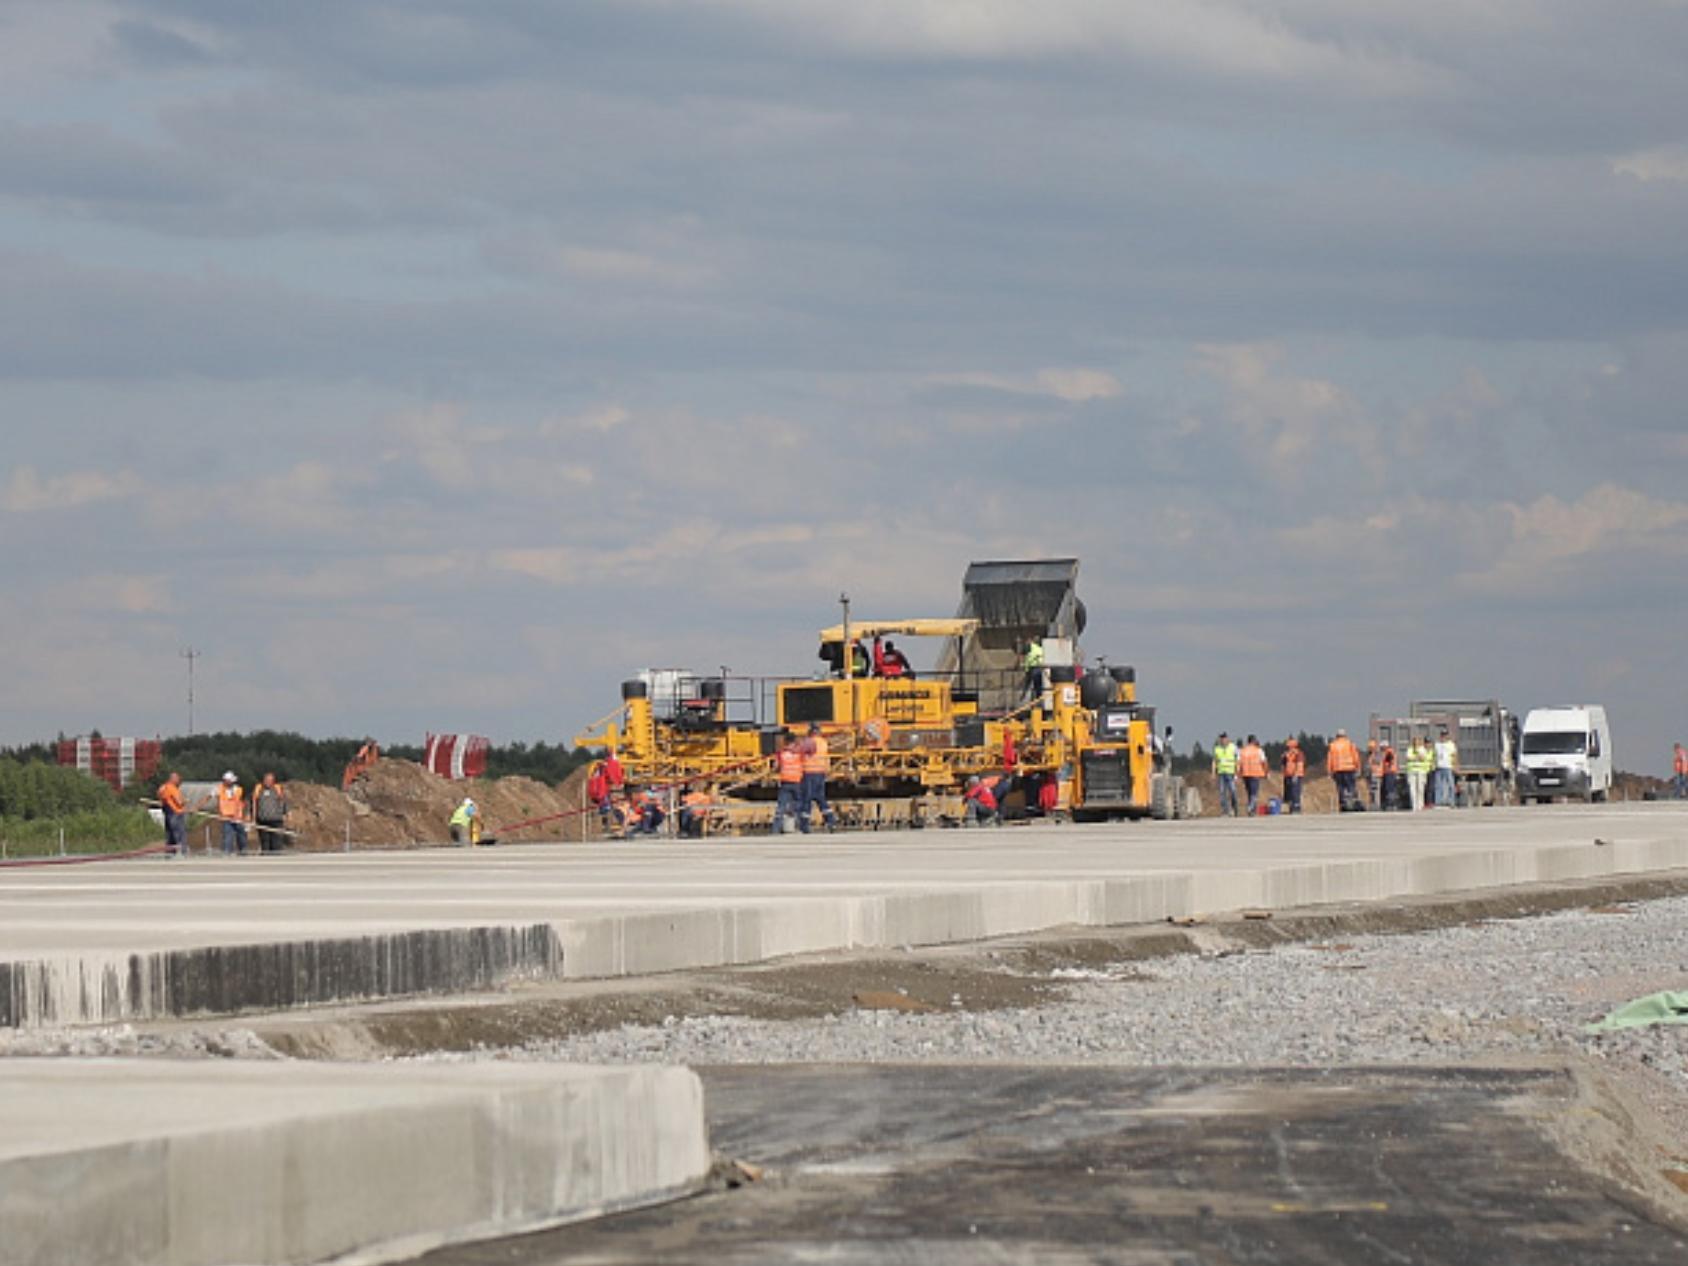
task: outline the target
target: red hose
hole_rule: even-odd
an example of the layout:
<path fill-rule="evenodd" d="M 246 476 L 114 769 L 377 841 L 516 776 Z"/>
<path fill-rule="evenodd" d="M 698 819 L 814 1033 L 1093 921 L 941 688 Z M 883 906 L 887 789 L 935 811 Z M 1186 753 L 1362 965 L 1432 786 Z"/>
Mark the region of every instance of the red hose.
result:
<path fill-rule="evenodd" d="M 116 853 L 57 856 L 52 857 L 19 859 L 0 861 L 0 869 L 6 869 L 74 865 L 136 859 L 165 852 L 166 844 L 159 843 L 128 851 Z"/>

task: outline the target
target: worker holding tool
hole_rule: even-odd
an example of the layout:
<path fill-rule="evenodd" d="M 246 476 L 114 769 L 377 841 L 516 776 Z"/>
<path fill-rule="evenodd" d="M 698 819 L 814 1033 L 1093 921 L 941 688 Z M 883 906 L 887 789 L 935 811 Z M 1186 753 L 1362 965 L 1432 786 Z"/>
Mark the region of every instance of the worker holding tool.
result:
<path fill-rule="evenodd" d="M 1217 782 L 1221 816 L 1237 816 L 1236 776 L 1238 771 L 1239 753 L 1237 746 L 1230 738 L 1227 732 L 1221 732 L 1212 751 L 1212 768 Z"/>
<path fill-rule="evenodd" d="M 802 808 L 804 777 L 803 756 L 795 735 L 788 732 L 776 758 L 778 785 L 773 834 L 785 834 L 787 817 L 800 814 Z M 807 830 L 806 821 L 802 829 Z"/>
<path fill-rule="evenodd" d="M 1339 812 L 1353 812 L 1359 804 L 1357 796 L 1357 779 L 1361 766 L 1361 758 L 1358 748 L 1348 736 L 1345 729 L 1339 728 L 1329 745 L 1327 753 L 1327 769 L 1336 787 L 1339 800 Z"/>
<path fill-rule="evenodd" d="M 215 796 L 218 815 L 222 825 L 221 850 L 224 856 L 245 855 L 247 848 L 247 806 L 244 792 L 235 773 L 229 770 L 223 776 Z M 209 803 L 211 798 L 207 797 L 205 803 Z"/>
<path fill-rule="evenodd" d="M 280 853 L 285 847 L 285 821 L 289 808 L 285 788 L 279 784 L 274 772 L 266 772 L 260 783 L 254 790 L 252 800 L 252 812 L 257 829 L 260 851 L 264 853 Z"/>
<path fill-rule="evenodd" d="M 181 774 L 173 770 L 158 790 L 158 800 L 162 808 L 166 835 L 165 847 L 167 856 L 185 856 L 187 852 L 187 806 L 181 788 Z"/>
<path fill-rule="evenodd" d="M 1302 810 L 1302 797 L 1306 766 L 1306 755 L 1296 737 L 1290 737 L 1286 741 L 1281 763 L 1285 812 L 1292 814 L 1300 814 Z"/>
<path fill-rule="evenodd" d="M 1421 811 L 1425 805 L 1426 782 L 1434 766 L 1434 755 L 1421 736 L 1415 734 L 1410 742 L 1405 763 L 1410 806 L 1413 812 Z"/>
<path fill-rule="evenodd" d="M 1268 771 L 1267 758 L 1255 735 L 1249 734 L 1238 756 L 1238 768 L 1247 797 L 1247 813 L 1251 818 L 1258 815 L 1260 789 Z"/>
<path fill-rule="evenodd" d="M 479 807 L 471 797 L 465 796 L 450 818 L 449 826 L 452 844 L 458 847 L 468 846 L 472 848 L 479 838 L 480 813 Z"/>
<path fill-rule="evenodd" d="M 799 828 L 802 833 L 811 833 L 811 815 L 817 807 L 821 812 L 823 825 L 829 833 L 837 830 L 837 818 L 827 798 L 827 782 L 831 767 L 829 744 L 818 723 L 810 723 L 807 737 L 801 745 L 803 777 L 802 794 L 799 815 Z"/>

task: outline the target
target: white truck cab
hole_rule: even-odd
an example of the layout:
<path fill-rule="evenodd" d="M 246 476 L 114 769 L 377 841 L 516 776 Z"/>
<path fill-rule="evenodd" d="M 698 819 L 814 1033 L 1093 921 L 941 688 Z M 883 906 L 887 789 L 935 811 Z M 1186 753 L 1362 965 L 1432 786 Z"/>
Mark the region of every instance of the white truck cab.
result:
<path fill-rule="evenodd" d="M 1613 753 L 1611 737 L 1604 707 L 1597 705 L 1567 705 L 1530 710 L 1523 724 L 1516 775 L 1517 789 L 1523 803 L 1550 801 L 1557 798 L 1576 798 L 1584 801 L 1605 802 L 1613 783 Z"/>

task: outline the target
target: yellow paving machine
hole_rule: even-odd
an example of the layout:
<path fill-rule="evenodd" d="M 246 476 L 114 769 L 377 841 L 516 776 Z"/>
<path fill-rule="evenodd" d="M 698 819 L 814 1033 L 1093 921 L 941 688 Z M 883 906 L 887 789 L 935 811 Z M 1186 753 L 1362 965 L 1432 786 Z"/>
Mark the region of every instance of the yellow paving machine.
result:
<path fill-rule="evenodd" d="M 819 632 L 820 671 L 808 679 L 702 676 L 679 670 L 650 670 L 623 683 L 621 705 L 574 742 L 615 752 L 632 787 L 675 794 L 700 790 L 709 796 L 715 829 L 755 830 L 769 824 L 777 783 L 777 750 L 788 734 L 824 734 L 832 751 L 827 793 L 845 826 L 867 827 L 936 825 L 961 820 L 961 795 L 974 775 L 989 782 L 1009 817 L 1066 815 L 1078 820 L 1179 816 L 1182 794 L 1155 729 L 1155 711 L 1138 700 L 1133 669 L 1099 663 L 1085 669 L 1078 648 L 1086 614 L 1076 595 L 1077 559 L 973 563 L 967 571 L 959 614 L 953 619 L 853 620 L 845 598 L 842 621 Z M 907 667 L 893 638 L 939 642 L 935 669 L 917 673 Z M 1042 658 L 1027 667 L 1026 652 L 1035 642 Z"/>

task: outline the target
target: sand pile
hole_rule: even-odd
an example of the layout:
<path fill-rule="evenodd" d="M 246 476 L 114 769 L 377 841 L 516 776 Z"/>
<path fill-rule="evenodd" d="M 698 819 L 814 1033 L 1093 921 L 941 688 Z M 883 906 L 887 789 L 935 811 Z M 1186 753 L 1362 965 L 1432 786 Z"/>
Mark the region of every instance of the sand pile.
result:
<path fill-rule="evenodd" d="M 289 828 L 299 833 L 298 847 L 315 850 L 344 848 L 349 833 L 353 846 L 398 846 L 443 844 L 449 842 L 449 819 L 464 795 L 472 796 L 481 808 L 487 833 L 516 841 L 580 840 L 586 819 L 578 817 L 511 834 L 502 829 L 523 821 L 567 812 L 584 806 L 584 770 L 578 771 L 559 788 L 525 778 L 452 782 L 412 762 L 384 759 L 361 775 L 348 791 L 300 782 L 290 785 Z"/>

